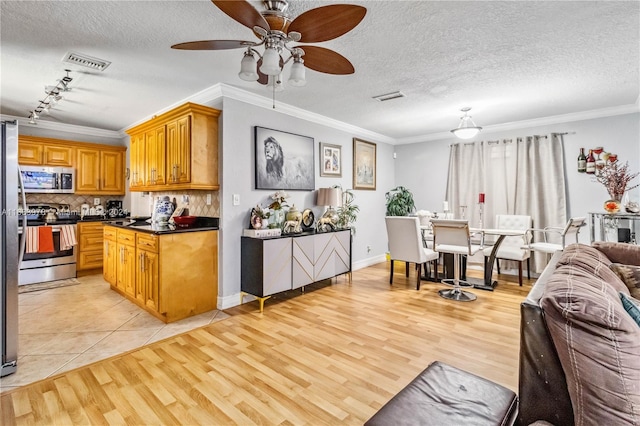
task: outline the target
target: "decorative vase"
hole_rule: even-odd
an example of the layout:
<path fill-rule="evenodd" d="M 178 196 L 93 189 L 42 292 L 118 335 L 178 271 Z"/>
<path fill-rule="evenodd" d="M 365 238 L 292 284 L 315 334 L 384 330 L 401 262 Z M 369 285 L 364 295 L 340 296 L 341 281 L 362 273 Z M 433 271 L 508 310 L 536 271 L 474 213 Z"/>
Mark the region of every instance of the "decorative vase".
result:
<path fill-rule="evenodd" d="M 611 199 L 604 202 L 604 209 L 605 209 L 607 213 L 612 214 L 617 213 L 619 212 L 621 207 L 622 207 L 622 195 L 624 194 L 620 194 L 616 193 L 617 194 L 609 194 L 610 197 L 611 195 Z"/>
<path fill-rule="evenodd" d="M 272 228 L 282 228 L 284 223 L 285 215 L 284 211 L 281 209 L 275 209 L 271 214 L 269 227 Z"/>
<path fill-rule="evenodd" d="M 298 211 L 299 210 L 293 204 L 292 206 L 289 210 L 286 215 L 286 220 L 288 221 L 292 221 L 301 222 L 302 220 L 302 213 Z"/>
<path fill-rule="evenodd" d="M 157 222 L 162 223 L 166 223 L 171 216 L 174 210 L 174 206 L 169 197 L 170 196 L 165 196 L 158 200 L 155 207 L 155 218 Z"/>

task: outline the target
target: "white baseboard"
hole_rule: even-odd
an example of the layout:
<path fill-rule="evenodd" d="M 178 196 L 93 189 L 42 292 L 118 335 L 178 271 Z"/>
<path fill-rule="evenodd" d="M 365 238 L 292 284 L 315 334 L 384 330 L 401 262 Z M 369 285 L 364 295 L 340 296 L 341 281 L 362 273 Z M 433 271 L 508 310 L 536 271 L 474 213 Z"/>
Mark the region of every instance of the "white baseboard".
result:
<path fill-rule="evenodd" d="M 383 262 L 386 262 L 386 256 L 385 254 L 381 254 L 376 256 L 358 261 L 354 263 L 352 263 L 352 271 L 358 270 L 376 264 Z"/>

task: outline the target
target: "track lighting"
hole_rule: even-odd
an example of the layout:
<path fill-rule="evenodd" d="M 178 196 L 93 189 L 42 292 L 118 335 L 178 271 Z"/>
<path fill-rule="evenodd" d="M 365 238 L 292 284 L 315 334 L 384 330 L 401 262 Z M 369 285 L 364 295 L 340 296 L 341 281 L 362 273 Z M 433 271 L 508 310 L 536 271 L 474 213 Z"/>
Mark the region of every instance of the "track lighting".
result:
<path fill-rule="evenodd" d="M 65 69 L 66 75 L 57 80 L 57 84 L 54 86 L 45 86 L 45 95 L 44 99 L 40 100 L 38 105 L 35 109 L 30 111 L 29 120 L 29 124 L 37 124 L 37 121 L 40 117 L 40 113 L 50 113 L 51 108 L 65 98 L 59 92 L 66 92 L 70 90 L 69 83 L 74 79 L 68 75 L 71 71 L 69 69 Z"/>

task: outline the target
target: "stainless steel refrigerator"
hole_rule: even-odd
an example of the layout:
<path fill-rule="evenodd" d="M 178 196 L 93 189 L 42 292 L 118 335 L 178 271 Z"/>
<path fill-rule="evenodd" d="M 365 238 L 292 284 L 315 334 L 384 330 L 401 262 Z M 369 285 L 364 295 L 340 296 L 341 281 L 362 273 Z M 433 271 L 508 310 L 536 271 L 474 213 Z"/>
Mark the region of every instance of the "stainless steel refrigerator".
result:
<path fill-rule="evenodd" d="M 1 354 L 0 377 L 14 373 L 17 368 L 18 324 L 18 277 L 20 258 L 20 253 L 24 251 L 20 245 L 18 232 L 19 220 L 18 208 L 20 196 L 24 196 L 23 192 L 19 193 L 19 174 L 17 158 L 18 148 L 18 129 L 17 122 L 2 121 L 2 143 L 0 151 L 0 258 L 2 279 L 0 297 L 0 350 Z"/>

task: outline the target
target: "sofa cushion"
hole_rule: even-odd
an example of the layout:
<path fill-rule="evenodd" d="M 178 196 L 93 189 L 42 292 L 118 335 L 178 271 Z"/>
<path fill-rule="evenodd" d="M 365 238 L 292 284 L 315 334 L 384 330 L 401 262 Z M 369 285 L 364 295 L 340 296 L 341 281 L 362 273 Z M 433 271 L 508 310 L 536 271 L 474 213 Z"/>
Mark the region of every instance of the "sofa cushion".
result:
<path fill-rule="evenodd" d="M 640 327 L 640 301 L 630 296 L 626 296 L 624 293 L 620 293 L 620 297 L 622 304 L 624 308 Z"/>
<path fill-rule="evenodd" d="M 593 247 L 604 254 L 611 262 L 632 265 L 640 265 L 640 246 L 626 243 L 606 242 L 594 242 Z"/>
<path fill-rule="evenodd" d="M 541 301 L 546 321 L 566 377 L 576 425 L 640 425 L 640 328 L 625 311 L 619 298 L 619 291 L 592 273 L 595 265 L 583 269 L 575 264 L 565 264 L 558 267 L 547 284 Z"/>
<path fill-rule="evenodd" d="M 601 252 L 595 248 L 584 244 L 573 244 L 565 248 L 562 255 L 558 261 L 558 265 L 568 265 L 583 270 L 613 286 L 617 292 L 628 292 L 627 286 L 622 281 L 610 268 L 612 262 Z"/>
<path fill-rule="evenodd" d="M 640 298 L 640 266 L 629 265 L 614 263 L 609 266 L 615 274 L 622 280 L 627 287 L 629 291 L 630 295 L 636 298 Z"/>

